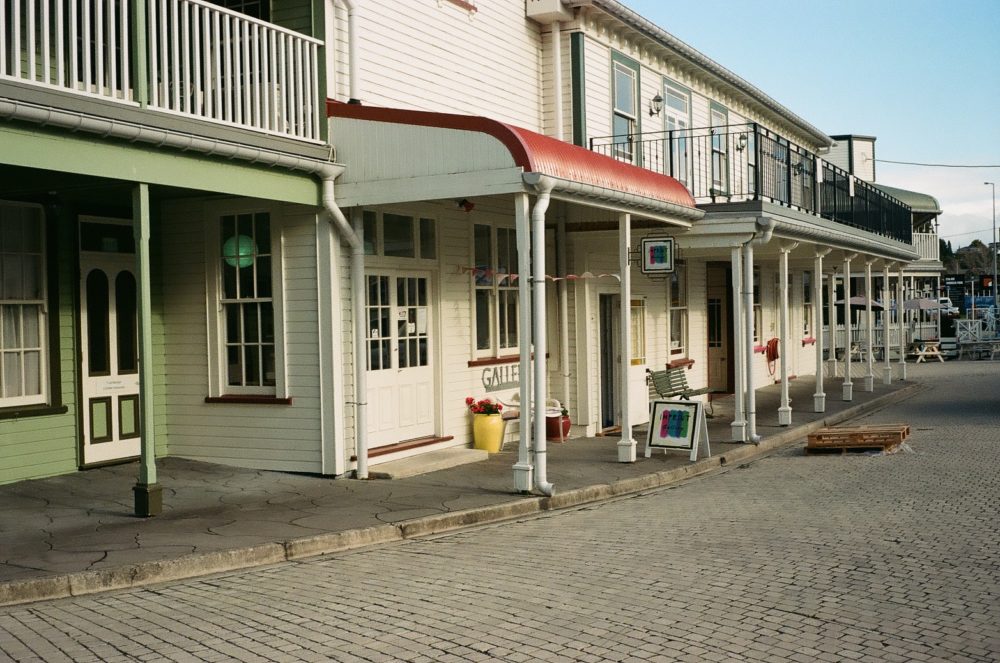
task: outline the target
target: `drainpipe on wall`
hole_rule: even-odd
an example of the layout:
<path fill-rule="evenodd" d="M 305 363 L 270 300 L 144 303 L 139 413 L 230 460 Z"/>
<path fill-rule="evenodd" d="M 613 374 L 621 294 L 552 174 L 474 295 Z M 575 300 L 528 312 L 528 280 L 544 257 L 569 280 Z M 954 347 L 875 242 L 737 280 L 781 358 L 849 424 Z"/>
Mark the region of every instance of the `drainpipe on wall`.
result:
<path fill-rule="evenodd" d="M 361 0 L 341 0 L 348 12 L 348 48 L 349 70 L 349 103 L 360 104 L 360 78 L 358 33 L 356 17 L 357 7 Z"/>
<path fill-rule="evenodd" d="M 734 418 L 731 424 L 732 441 L 737 442 L 746 442 L 746 422 L 744 414 L 744 383 L 745 363 L 743 357 L 745 349 L 745 313 L 741 299 L 742 287 L 742 256 L 740 246 L 734 246 L 731 251 L 731 272 L 733 299 L 733 324 L 734 336 L 733 340 L 734 392 Z"/>
<path fill-rule="evenodd" d="M 553 127 L 554 137 L 559 140 L 563 140 L 563 108 L 561 54 L 561 25 L 560 21 L 554 21 L 551 26 L 551 36 L 553 83 L 554 121 Z"/>
<path fill-rule="evenodd" d="M 555 493 L 554 485 L 547 481 L 546 416 L 547 377 L 546 344 L 545 255 L 545 215 L 549 205 L 553 182 L 542 175 L 535 186 L 537 193 L 536 201 L 531 213 L 532 268 L 531 273 L 531 280 L 533 287 L 533 313 L 532 317 L 534 350 L 533 402 L 534 416 L 533 427 L 535 487 L 546 496 L 551 496 Z"/>
<path fill-rule="evenodd" d="M 757 229 L 753 238 L 743 244 L 744 290 L 745 330 L 747 346 L 746 358 L 746 405 L 745 412 L 747 427 L 747 439 L 750 443 L 758 444 L 761 438 L 756 432 L 756 400 L 753 367 L 755 356 L 753 340 L 753 328 L 754 324 L 753 303 L 754 286 L 753 281 L 753 245 L 755 241 L 765 244 L 770 241 L 776 222 L 773 218 L 761 217 L 756 220 Z"/>

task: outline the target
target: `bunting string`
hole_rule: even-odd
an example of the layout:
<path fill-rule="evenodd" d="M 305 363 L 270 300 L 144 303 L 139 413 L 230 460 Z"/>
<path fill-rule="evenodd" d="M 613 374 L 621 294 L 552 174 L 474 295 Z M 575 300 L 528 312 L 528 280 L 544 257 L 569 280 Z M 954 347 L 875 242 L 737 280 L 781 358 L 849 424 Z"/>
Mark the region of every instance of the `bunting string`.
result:
<path fill-rule="evenodd" d="M 459 273 L 464 274 L 471 274 L 478 278 L 481 277 L 488 279 L 496 278 L 500 285 L 507 281 L 513 284 L 520 276 L 516 273 L 509 273 L 491 269 L 468 266 L 459 266 Z M 545 276 L 545 280 L 554 282 L 565 280 L 570 281 L 586 279 L 593 279 L 610 277 L 620 281 L 620 275 L 616 273 L 603 273 L 595 274 L 589 271 L 586 271 L 580 274 L 568 274 L 563 277 L 548 275 Z"/>

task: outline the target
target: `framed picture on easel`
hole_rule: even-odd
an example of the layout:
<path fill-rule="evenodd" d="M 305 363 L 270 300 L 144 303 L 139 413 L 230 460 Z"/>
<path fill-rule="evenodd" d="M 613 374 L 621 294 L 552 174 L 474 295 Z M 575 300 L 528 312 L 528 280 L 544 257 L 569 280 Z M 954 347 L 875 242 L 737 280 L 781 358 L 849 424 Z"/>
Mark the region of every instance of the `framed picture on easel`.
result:
<path fill-rule="evenodd" d="M 710 455 L 707 425 L 703 403 L 699 401 L 685 401 L 655 400 L 650 403 L 650 418 L 647 435 L 645 456 L 650 458 L 653 448 L 691 450 L 690 461 L 696 461 L 700 447 L 706 457 Z"/>

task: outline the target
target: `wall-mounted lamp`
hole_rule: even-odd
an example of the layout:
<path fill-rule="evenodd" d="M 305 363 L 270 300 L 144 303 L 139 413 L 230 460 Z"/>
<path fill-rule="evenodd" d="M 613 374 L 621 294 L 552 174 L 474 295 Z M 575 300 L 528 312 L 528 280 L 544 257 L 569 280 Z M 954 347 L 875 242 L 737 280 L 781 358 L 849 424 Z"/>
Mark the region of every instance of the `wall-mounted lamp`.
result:
<path fill-rule="evenodd" d="M 748 137 L 746 133 L 741 133 L 738 137 L 736 149 L 741 152 L 744 151 L 748 143 Z"/>
<path fill-rule="evenodd" d="M 471 212 L 474 208 L 475 204 L 467 199 L 463 199 L 456 202 L 459 209 L 461 209 L 467 213 Z"/>
<path fill-rule="evenodd" d="M 649 116 L 659 116 L 662 110 L 663 104 L 663 97 L 658 93 L 649 101 Z"/>
<path fill-rule="evenodd" d="M 801 176 L 804 170 L 803 162 L 799 161 L 792 167 L 793 175 L 797 176 Z"/>

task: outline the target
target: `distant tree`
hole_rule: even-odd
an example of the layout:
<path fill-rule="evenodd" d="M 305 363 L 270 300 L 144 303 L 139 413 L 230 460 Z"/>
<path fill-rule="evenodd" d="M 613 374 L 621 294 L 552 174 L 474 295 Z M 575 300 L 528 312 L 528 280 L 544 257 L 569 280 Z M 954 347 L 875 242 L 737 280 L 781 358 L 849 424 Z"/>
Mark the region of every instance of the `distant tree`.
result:
<path fill-rule="evenodd" d="M 939 248 L 940 258 L 943 262 L 950 259 L 954 257 L 954 255 L 950 241 L 946 241 L 942 239 L 939 239 Z"/>

